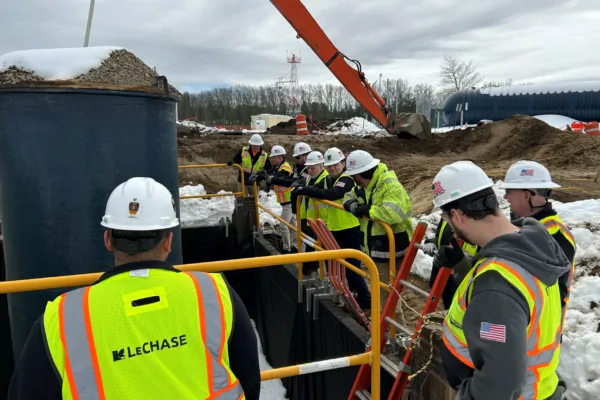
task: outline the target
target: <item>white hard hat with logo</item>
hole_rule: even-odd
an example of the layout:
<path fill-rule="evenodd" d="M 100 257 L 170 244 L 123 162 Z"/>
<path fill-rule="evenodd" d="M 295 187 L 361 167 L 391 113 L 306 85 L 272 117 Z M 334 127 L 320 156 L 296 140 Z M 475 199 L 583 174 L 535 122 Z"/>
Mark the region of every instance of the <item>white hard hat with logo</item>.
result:
<path fill-rule="evenodd" d="M 345 159 L 343 152 L 339 149 L 335 147 L 332 147 L 326 151 L 324 156 L 325 160 L 324 166 L 331 166 L 336 164 L 340 162 Z"/>
<path fill-rule="evenodd" d="M 263 145 L 264 143 L 260 135 L 258 134 L 253 134 L 250 139 L 249 142 L 250 145 L 259 146 Z"/>
<path fill-rule="evenodd" d="M 280 156 L 284 156 L 286 155 L 286 151 L 285 150 L 282 146 L 278 145 L 274 145 L 271 150 L 269 157 Z"/>
<path fill-rule="evenodd" d="M 351 152 L 347 158 L 346 163 L 346 173 L 349 175 L 355 175 L 369 170 L 377 166 L 380 162 L 380 160 L 374 158 L 367 152 L 363 150 L 356 150 Z"/>
<path fill-rule="evenodd" d="M 503 183 L 498 186 L 502 189 L 547 189 L 560 188 L 561 186 L 553 182 L 548 169 L 538 162 L 525 160 L 522 160 L 515 163 L 508 169 Z"/>
<path fill-rule="evenodd" d="M 111 194 L 107 202 L 105 214 L 102 219 L 101 225 L 110 229 L 129 231 L 148 231 L 170 229 L 180 224 L 176 215 L 175 202 L 171 193 L 166 187 L 151 178 L 143 177 L 134 177 L 116 187 Z"/>
<path fill-rule="evenodd" d="M 293 157 L 295 157 L 306 154 L 310 153 L 312 151 L 310 146 L 306 143 L 302 142 L 298 142 L 294 147 L 293 153 Z"/>
<path fill-rule="evenodd" d="M 493 182 L 482 169 L 471 161 L 457 161 L 442 168 L 434 178 L 432 186 L 433 204 L 436 209 L 444 205 L 460 199 L 464 197 L 482 190 L 493 186 Z"/>
<path fill-rule="evenodd" d="M 317 151 L 313 151 L 308 154 L 305 164 L 307 166 L 322 164 L 324 163 L 324 159 L 323 154 Z"/>

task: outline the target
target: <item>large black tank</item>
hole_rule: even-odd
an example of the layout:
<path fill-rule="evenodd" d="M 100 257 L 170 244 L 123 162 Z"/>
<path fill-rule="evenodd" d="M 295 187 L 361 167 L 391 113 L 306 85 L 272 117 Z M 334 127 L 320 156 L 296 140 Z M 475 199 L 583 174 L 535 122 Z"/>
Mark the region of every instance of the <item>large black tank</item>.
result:
<path fill-rule="evenodd" d="M 468 106 L 463 115 L 463 123 L 474 124 L 483 119 L 500 120 L 508 118 L 516 114 L 534 115 L 555 114 L 566 116 L 576 120 L 587 121 L 600 121 L 600 81 L 583 81 L 581 82 L 564 82 L 541 84 L 503 86 L 483 89 L 464 89 L 450 95 L 446 100 L 444 106 L 444 120 L 448 126 L 460 124 L 460 113 L 457 113 L 457 104 L 461 104 L 463 109 Z"/>
<path fill-rule="evenodd" d="M 92 88 L 72 85 L 39 84 L 0 89 L 0 218 L 2 222 L 7 280 L 14 280 L 105 271 L 113 264 L 111 254 L 104 248 L 103 235 L 104 229 L 100 224 L 109 195 L 118 184 L 134 176 L 148 176 L 165 185 L 174 195 L 178 217 L 179 204 L 176 132 L 176 100 L 170 95 L 151 88 L 117 87 Z M 47 302 L 66 290 L 61 289 L 21 293 L 9 295 L 9 307 L 14 355 L 17 359 L 35 319 L 42 313 Z M 170 263 L 182 263 L 180 228 L 175 231 Z"/>

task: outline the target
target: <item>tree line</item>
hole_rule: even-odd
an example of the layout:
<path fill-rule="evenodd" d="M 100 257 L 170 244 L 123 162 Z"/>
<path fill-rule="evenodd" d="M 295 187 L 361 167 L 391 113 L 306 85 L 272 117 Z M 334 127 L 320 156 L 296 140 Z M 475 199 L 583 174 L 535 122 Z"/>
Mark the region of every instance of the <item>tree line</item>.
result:
<path fill-rule="evenodd" d="M 249 125 L 252 115 L 264 113 L 288 115 L 293 116 L 298 112 L 311 116 L 315 120 L 327 120 L 335 118 L 347 119 L 359 115 L 366 116 L 366 112 L 343 86 L 328 84 L 299 84 L 293 92 L 289 86 L 263 85 L 259 86 L 237 85 L 216 88 L 198 93 L 184 93 L 178 107 L 178 119 L 194 118 L 197 122 L 207 125 Z M 455 57 L 445 57 L 440 67 L 440 81 L 438 86 L 422 83 L 411 85 L 406 79 L 384 79 L 371 83 L 375 89 L 393 112 L 423 112 L 429 117 L 423 110 L 442 108 L 444 100 L 452 93 L 462 89 L 478 87 L 493 87 L 513 84 L 511 79 L 504 82 L 484 82 L 484 77 L 480 74 L 472 61 L 465 61 Z"/>

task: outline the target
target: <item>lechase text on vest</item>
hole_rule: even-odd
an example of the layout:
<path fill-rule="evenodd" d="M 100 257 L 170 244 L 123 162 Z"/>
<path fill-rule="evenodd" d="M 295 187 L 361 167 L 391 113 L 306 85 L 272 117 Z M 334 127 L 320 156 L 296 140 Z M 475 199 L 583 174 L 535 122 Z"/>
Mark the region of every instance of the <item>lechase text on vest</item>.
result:
<path fill-rule="evenodd" d="M 130 346 L 117 350 L 113 350 L 112 353 L 113 361 L 118 361 L 123 360 L 126 358 L 132 358 L 136 356 L 140 356 L 146 354 L 167 349 L 176 348 L 182 346 L 187 345 L 187 339 L 185 334 L 177 336 L 174 336 L 169 339 L 165 338 L 146 342 L 138 346 Z"/>

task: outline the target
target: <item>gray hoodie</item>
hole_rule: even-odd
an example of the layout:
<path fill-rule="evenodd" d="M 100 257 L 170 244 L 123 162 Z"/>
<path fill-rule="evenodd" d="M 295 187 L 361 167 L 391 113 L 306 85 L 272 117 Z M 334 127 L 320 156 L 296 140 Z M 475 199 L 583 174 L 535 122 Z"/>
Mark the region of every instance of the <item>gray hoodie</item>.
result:
<path fill-rule="evenodd" d="M 526 330 L 529 323 L 529 308 L 524 296 L 497 272 L 489 271 L 477 278 L 473 284 L 473 290 L 463 321 L 463 330 L 476 371 L 463 381 L 459 388 L 457 399 L 464 400 L 516 400 L 521 396 L 526 377 L 527 361 Z M 571 264 L 559 246 L 542 224 L 532 218 L 525 218 L 519 232 L 499 236 L 488 243 L 473 257 L 473 265 L 480 259 L 500 258 L 517 264 L 528 271 L 546 285 L 554 284 L 558 278 L 571 268 Z M 506 339 L 503 343 L 480 338 L 482 322 L 506 326 Z M 562 389 L 558 389 L 549 399 L 561 399 Z"/>

